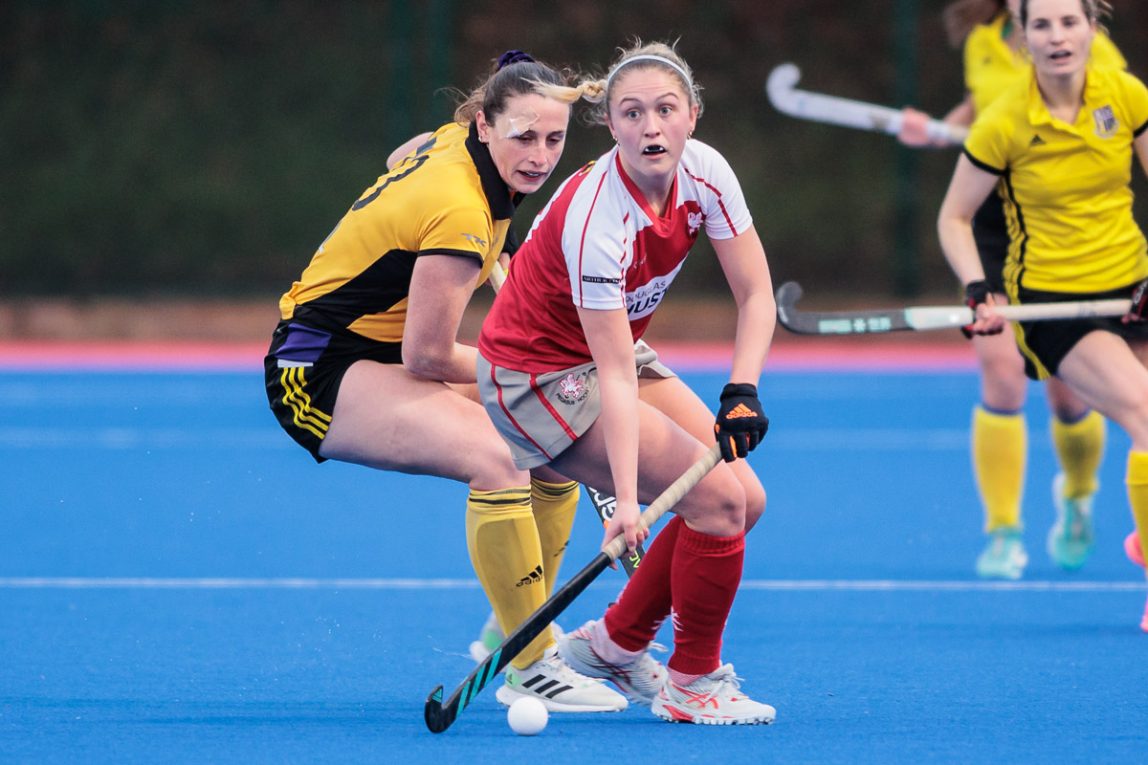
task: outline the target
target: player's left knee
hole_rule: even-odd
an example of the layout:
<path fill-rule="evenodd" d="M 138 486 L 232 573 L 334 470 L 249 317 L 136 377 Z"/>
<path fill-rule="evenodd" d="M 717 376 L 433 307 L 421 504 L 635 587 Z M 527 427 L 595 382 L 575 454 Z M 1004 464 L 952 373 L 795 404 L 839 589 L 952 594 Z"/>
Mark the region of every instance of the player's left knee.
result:
<path fill-rule="evenodd" d="M 745 532 L 750 531 L 764 513 L 767 499 L 765 489 L 759 484 L 752 487 L 747 487 L 746 492 L 745 515 Z"/>

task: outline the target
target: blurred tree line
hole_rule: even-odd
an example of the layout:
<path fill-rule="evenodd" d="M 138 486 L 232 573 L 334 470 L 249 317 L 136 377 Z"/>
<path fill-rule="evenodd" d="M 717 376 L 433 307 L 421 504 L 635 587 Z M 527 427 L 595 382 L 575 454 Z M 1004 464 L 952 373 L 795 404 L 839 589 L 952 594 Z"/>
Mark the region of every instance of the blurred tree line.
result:
<path fill-rule="evenodd" d="M 889 137 L 793 120 L 772 110 L 762 84 L 775 64 L 792 60 L 802 68 L 801 88 L 891 105 L 912 104 L 941 115 L 963 96 L 960 53 L 947 45 L 939 18 L 945 2 L 902 0 L 588 0 L 559 4 L 502 0 L 349 0 L 345 2 L 246 0 L 6 0 L 0 11 L 0 295 L 150 295 L 277 296 L 304 267 L 314 249 L 354 199 L 381 174 L 386 156 L 400 141 L 449 120 L 454 104 L 446 86 L 470 89 L 507 48 L 522 48 L 551 63 L 598 75 L 630 38 L 676 40 L 704 88 L 705 110 L 696 135 L 723 150 L 740 176 L 778 281 L 795 278 L 822 292 L 916 293 L 951 289 L 952 281 L 935 240 L 934 218 L 957 155 L 955 151 L 912 152 Z M 562 163 L 545 191 L 524 204 L 517 226 L 523 231 L 557 181 L 610 146 L 607 130 L 574 123 Z M 1148 11 L 1120 0 L 1109 29 L 1136 74 L 1148 78 Z M 680 289 L 726 289 L 705 247 L 699 247 Z"/>

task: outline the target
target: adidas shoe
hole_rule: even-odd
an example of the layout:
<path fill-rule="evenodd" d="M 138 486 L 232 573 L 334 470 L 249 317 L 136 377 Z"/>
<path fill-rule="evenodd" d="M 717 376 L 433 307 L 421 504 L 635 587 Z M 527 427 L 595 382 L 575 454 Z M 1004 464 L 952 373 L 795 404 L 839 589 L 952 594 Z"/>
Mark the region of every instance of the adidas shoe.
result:
<path fill-rule="evenodd" d="M 1048 551 L 1053 560 L 1063 569 L 1074 570 L 1081 568 L 1092 552 L 1094 541 L 1091 494 L 1076 498 L 1069 498 L 1064 496 L 1063 488 L 1065 479 L 1063 474 L 1058 474 L 1053 481 L 1053 497 L 1057 512 L 1057 519 L 1049 533 L 1047 543 Z"/>
<path fill-rule="evenodd" d="M 976 572 L 980 578 L 1017 580 L 1021 577 L 1028 562 L 1028 556 L 1024 547 L 1019 529 L 1012 527 L 1002 527 L 989 533 L 989 542 L 976 561 Z"/>
<path fill-rule="evenodd" d="M 505 683 L 496 691 L 496 698 L 504 705 L 509 706 L 517 699 L 526 696 L 537 698 L 552 712 L 569 712 L 573 713 L 622 711 L 629 705 L 625 697 L 607 686 L 600 680 L 589 678 L 574 671 L 558 656 L 555 648 L 550 648 L 542 659 L 521 670 L 509 664 L 505 670 Z"/>
<path fill-rule="evenodd" d="M 726 664 L 709 674 L 701 676 L 685 687 L 679 686 L 668 679 L 652 702 L 651 710 L 656 716 L 667 721 L 712 725 L 769 724 L 775 719 L 776 711 L 772 706 L 754 701 L 741 692 L 739 682 L 731 664 Z"/>
<path fill-rule="evenodd" d="M 504 641 L 506 636 L 502 630 L 495 614 L 491 612 L 483 626 L 478 640 L 473 641 L 469 646 L 469 655 L 475 663 L 481 663 Z M 552 622 L 551 627 L 552 635 L 557 642 L 565 633 L 558 624 Z"/>
<path fill-rule="evenodd" d="M 648 707 L 666 680 L 668 673 L 664 666 L 651 657 L 648 650 L 629 662 L 622 664 L 613 664 L 601 658 L 592 645 L 592 637 L 595 629 L 603 629 L 599 621 L 591 621 L 558 640 L 558 653 L 572 669 L 586 676 L 609 680 L 635 702 Z"/>
<path fill-rule="evenodd" d="M 1145 568 L 1145 560 L 1138 532 L 1134 530 L 1126 538 L 1124 542 L 1124 547 L 1127 557 L 1134 563 Z"/>

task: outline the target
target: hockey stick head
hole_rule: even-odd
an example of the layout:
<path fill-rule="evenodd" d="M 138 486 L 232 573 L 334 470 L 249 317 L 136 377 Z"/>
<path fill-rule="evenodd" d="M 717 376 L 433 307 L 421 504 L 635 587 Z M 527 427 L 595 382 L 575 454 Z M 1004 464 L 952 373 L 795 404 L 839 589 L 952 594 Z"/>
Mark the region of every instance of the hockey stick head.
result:
<path fill-rule="evenodd" d="M 782 284 L 776 291 L 775 296 L 778 318 L 783 327 L 791 331 L 801 331 L 795 328 L 798 323 L 796 304 L 803 296 L 803 290 L 797 282 L 789 281 Z"/>
<path fill-rule="evenodd" d="M 787 62 L 777 66 L 771 71 L 766 84 L 766 92 L 773 106 L 783 113 L 791 114 L 796 109 L 794 89 L 801 76 L 800 70 L 795 64 Z"/>
<path fill-rule="evenodd" d="M 450 715 L 442 703 L 443 695 L 443 686 L 439 684 L 428 697 L 424 709 L 424 720 L 429 731 L 436 733 L 443 732 L 449 727 L 457 713 Z"/>

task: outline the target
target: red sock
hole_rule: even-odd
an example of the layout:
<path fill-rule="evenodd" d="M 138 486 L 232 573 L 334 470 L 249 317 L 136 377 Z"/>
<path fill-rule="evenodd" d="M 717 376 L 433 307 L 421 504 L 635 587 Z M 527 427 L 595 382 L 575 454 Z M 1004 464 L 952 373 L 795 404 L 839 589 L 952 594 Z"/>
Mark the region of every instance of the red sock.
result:
<path fill-rule="evenodd" d="M 623 649 L 630 651 L 645 651 L 671 609 L 671 572 L 679 531 L 685 524 L 675 515 L 654 538 L 640 564 L 615 603 L 605 613 L 605 626 L 610 639 Z"/>
<path fill-rule="evenodd" d="M 709 536 L 693 530 L 683 525 L 678 535 L 671 574 L 672 603 L 674 619 L 674 651 L 668 663 L 671 670 L 688 675 L 700 675 L 709 673 L 720 667 L 722 638 L 726 623 L 742 574 L 745 548 L 744 532 L 728 537 Z"/>

